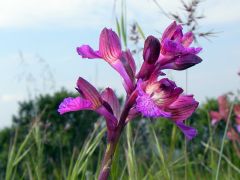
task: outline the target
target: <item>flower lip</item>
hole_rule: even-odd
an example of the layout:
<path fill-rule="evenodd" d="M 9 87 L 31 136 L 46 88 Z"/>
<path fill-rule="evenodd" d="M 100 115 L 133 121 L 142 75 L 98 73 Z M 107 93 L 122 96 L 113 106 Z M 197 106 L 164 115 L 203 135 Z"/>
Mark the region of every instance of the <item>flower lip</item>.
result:
<path fill-rule="evenodd" d="M 146 84 L 145 82 L 144 82 L 140 79 L 137 84 L 138 98 L 137 96 L 136 103 L 136 109 L 144 115 L 144 116 L 149 117 L 170 117 L 170 113 L 166 112 L 162 109 L 158 107 L 158 106 L 152 98 L 150 94 L 148 94 L 144 91 Z"/>
<path fill-rule="evenodd" d="M 145 92 L 150 95 L 152 100 L 156 103 L 157 106 L 164 107 L 169 105 L 174 102 L 183 91 L 183 89 L 176 86 L 176 84 L 172 81 L 166 78 L 164 78 L 159 81 L 156 81 L 152 83 L 149 83 L 146 87 Z"/>
<path fill-rule="evenodd" d="M 59 106 L 58 111 L 61 115 L 68 112 L 73 111 L 86 110 L 90 110 L 92 109 L 92 105 L 91 101 L 84 99 L 80 97 L 72 98 L 74 97 L 67 97 L 69 98 L 65 98 Z"/>

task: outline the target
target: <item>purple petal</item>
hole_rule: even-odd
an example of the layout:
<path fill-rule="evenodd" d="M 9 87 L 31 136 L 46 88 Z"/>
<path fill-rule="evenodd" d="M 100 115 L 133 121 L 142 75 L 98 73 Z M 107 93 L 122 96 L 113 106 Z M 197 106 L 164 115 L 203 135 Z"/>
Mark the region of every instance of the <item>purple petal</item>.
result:
<path fill-rule="evenodd" d="M 140 70 L 136 76 L 138 79 L 144 79 L 144 80 L 149 78 L 150 77 L 152 73 L 155 68 L 155 64 L 148 64 L 145 60 L 142 65 Z"/>
<path fill-rule="evenodd" d="M 112 63 L 118 59 L 120 58 L 122 52 L 121 48 L 121 44 L 119 39 L 116 33 L 110 29 L 104 28 L 101 33 L 100 36 L 99 45 L 99 49 L 100 53 L 105 60 L 109 63 L 111 64 Z"/>
<path fill-rule="evenodd" d="M 184 55 L 176 59 L 175 62 L 176 70 L 183 70 L 193 66 L 203 61 L 202 60 L 202 59 L 194 54 L 186 54 L 188 55 Z"/>
<path fill-rule="evenodd" d="M 96 112 L 105 117 L 107 126 L 107 128 L 111 130 L 115 130 L 116 127 L 118 122 L 116 117 L 111 113 L 103 106 L 100 106 L 97 110 L 96 108 Z"/>
<path fill-rule="evenodd" d="M 183 46 L 188 47 L 190 46 L 194 39 L 194 36 L 192 32 L 188 32 L 184 34 L 181 41 Z"/>
<path fill-rule="evenodd" d="M 177 25 L 177 26 L 172 38 L 170 38 L 176 41 L 181 42 L 183 36 L 182 29 L 183 29 L 181 25 Z"/>
<path fill-rule="evenodd" d="M 120 106 L 119 101 L 113 90 L 110 88 L 106 88 L 101 94 L 102 99 L 108 103 L 112 109 L 113 112 L 116 117 L 119 118 L 120 116 Z"/>
<path fill-rule="evenodd" d="M 99 51 L 95 51 L 88 45 L 83 45 L 79 47 L 77 47 L 77 51 L 80 56 L 82 56 L 82 58 L 86 58 L 90 59 L 101 58 L 101 54 L 100 56 Z"/>
<path fill-rule="evenodd" d="M 122 60 L 117 59 L 119 60 L 117 60 L 110 65 L 121 75 L 124 80 L 124 86 L 127 92 L 127 93 L 131 93 L 133 89 L 134 85 L 133 73 L 132 75 L 131 72 L 127 71 L 130 69 L 127 69 L 121 61 Z"/>
<path fill-rule="evenodd" d="M 144 115 L 144 116 L 149 117 L 170 117 L 171 114 L 158 107 L 155 103 L 151 98 L 150 95 L 147 94 L 142 90 L 141 85 L 141 80 L 139 84 L 138 82 L 137 90 L 138 88 L 138 96 L 136 100 L 136 109 Z"/>
<path fill-rule="evenodd" d="M 202 48 L 200 47 L 195 48 L 193 47 L 190 47 L 186 48 L 184 53 L 198 54 L 198 53 L 202 51 Z"/>
<path fill-rule="evenodd" d="M 165 39 L 162 43 L 161 54 L 171 56 L 176 56 L 183 53 L 184 51 L 185 53 L 185 49 L 181 43 L 168 39 Z"/>
<path fill-rule="evenodd" d="M 135 76 L 136 70 L 136 65 L 132 55 L 129 49 L 125 51 L 124 51 L 122 55 L 123 55 L 123 56 L 127 61 L 132 70 L 132 71 Z"/>
<path fill-rule="evenodd" d="M 92 109 L 92 105 L 91 101 L 84 99 L 80 97 L 72 98 L 73 97 L 68 97 L 63 100 L 59 106 L 58 111 L 61 115 L 67 112 L 83 110 L 88 110 Z"/>
<path fill-rule="evenodd" d="M 202 59 L 194 54 L 185 54 L 187 55 L 182 55 L 178 57 L 173 59 L 174 60 L 169 61 L 169 63 L 162 66 L 161 65 L 161 69 L 167 69 L 180 70 L 184 70 L 189 68 L 195 65 L 200 63 L 201 61 L 202 63 Z"/>
<path fill-rule="evenodd" d="M 175 122 L 175 123 L 180 129 L 184 134 L 188 140 L 191 140 L 193 138 L 197 135 L 197 131 L 196 129 L 189 126 L 187 126 L 182 122 Z"/>
<path fill-rule="evenodd" d="M 171 39 L 177 28 L 177 25 L 175 20 L 174 22 L 173 22 L 167 27 L 163 33 L 162 37 L 162 41 L 166 39 Z"/>
<path fill-rule="evenodd" d="M 129 63 L 128 62 L 128 61 L 123 55 L 120 59 L 122 66 L 123 64 L 124 70 L 124 72 L 125 70 L 132 82 L 133 80 L 134 82 L 135 74 L 132 69 Z M 113 68 L 115 66 L 116 68 L 116 63 L 114 63 L 119 61 L 118 60 L 116 61 L 113 63 L 112 64 Z"/>
<path fill-rule="evenodd" d="M 94 108 L 97 108 L 102 105 L 102 100 L 100 95 L 94 86 L 92 86 L 89 82 L 84 79 L 80 77 L 79 78 L 77 82 L 77 89 L 82 96 L 86 99 L 90 100 L 92 103 Z"/>
<path fill-rule="evenodd" d="M 181 95 L 183 96 L 179 96 L 179 98 L 168 107 L 168 111 L 171 112 L 171 116 L 170 118 L 175 121 L 181 121 L 185 120 L 191 116 L 194 111 L 195 111 L 198 106 L 198 102 L 196 101 L 195 100 L 192 95 Z"/>
<path fill-rule="evenodd" d="M 171 56 L 175 56 L 183 54 L 197 54 L 203 49 L 199 47 L 197 48 L 190 47 L 185 47 L 179 42 L 173 40 L 165 39 L 162 44 L 161 53 L 164 55 Z"/>

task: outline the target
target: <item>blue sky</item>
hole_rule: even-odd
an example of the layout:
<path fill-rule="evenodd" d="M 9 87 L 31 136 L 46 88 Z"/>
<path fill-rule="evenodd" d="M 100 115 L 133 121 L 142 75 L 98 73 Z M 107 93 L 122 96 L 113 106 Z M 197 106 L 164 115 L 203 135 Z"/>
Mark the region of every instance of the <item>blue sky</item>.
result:
<path fill-rule="evenodd" d="M 80 75 L 99 87 L 111 86 L 120 94 L 124 93 L 121 85 L 121 80 L 118 76 L 104 61 L 98 60 L 90 60 L 80 59 L 76 52 L 76 47 L 82 44 L 89 44 L 96 48 L 98 47 L 98 37 L 101 30 L 105 26 L 115 29 L 115 14 L 113 10 L 113 0 L 90 0 L 86 1 L 80 0 L 12 0 L 8 1 L 0 0 L 0 65 L 1 69 L 0 74 L 0 110 L 1 114 L 0 119 L 0 127 L 11 125 L 11 117 L 17 110 L 17 102 L 34 96 L 40 93 L 52 92 L 64 87 L 70 90 L 74 90 L 75 82 Z M 228 91 L 236 91 L 240 84 L 240 77 L 236 76 L 240 68 L 240 43 L 239 39 L 240 29 L 240 0 L 205 0 L 199 10 L 207 17 L 201 24 L 203 30 L 213 29 L 218 32 L 217 37 L 213 38 L 209 41 L 201 39 L 199 44 L 204 48 L 200 55 L 203 59 L 202 63 L 194 67 L 189 70 L 189 82 L 188 93 L 195 95 L 196 99 L 202 102 L 208 97 L 216 97 Z M 135 21 L 141 25 L 146 35 L 152 34 L 159 37 L 161 32 L 171 21 L 162 15 L 151 0 L 127 0 L 128 21 L 128 25 Z M 180 0 L 159 0 L 163 8 L 167 11 L 181 12 L 179 8 L 180 4 Z M 167 72 L 176 81 L 179 86 L 185 87 L 185 72 Z M 136 58 L 137 64 L 142 61 L 141 56 Z M 50 81 L 52 78 L 54 82 Z"/>

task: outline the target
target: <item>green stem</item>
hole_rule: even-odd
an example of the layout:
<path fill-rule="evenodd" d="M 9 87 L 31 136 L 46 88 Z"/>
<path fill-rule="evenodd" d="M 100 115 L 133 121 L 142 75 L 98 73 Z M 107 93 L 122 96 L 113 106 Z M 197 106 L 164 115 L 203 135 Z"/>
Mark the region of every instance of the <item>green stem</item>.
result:
<path fill-rule="evenodd" d="M 112 162 L 113 158 L 116 148 L 117 145 L 122 132 L 126 124 L 126 120 L 128 116 L 129 112 L 135 101 L 137 97 L 137 92 L 135 89 L 129 97 L 124 107 L 118 124 L 114 132 L 107 132 L 109 133 L 113 133 L 110 137 L 112 138 L 108 138 L 108 142 L 101 168 L 100 174 L 98 180 L 107 180 L 109 176 Z"/>
<path fill-rule="evenodd" d="M 101 180 L 107 180 L 109 176 L 112 162 L 113 161 L 113 157 L 118 143 L 119 138 L 121 133 L 118 133 L 114 139 L 113 141 L 108 142 L 106 150 L 104 156 L 101 167 L 101 169 L 98 179 Z"/>
<path fill-rule="evenodd" d="M 172 130 L 171 141 L 170 150 L 168 158 L 168 161 L 172 161 L 173 159 L 173 153 L 175 148 L 176 140 L 176 133 L 177 127 L 175 126 L 173 126 Z"/>
<path fill-rule="evenodd" d="M 185 163 L 185 180 L 187 180 L 187 175 L 188 163 L 188 159 L 187 144 L 187 138 L 185 137 L 184 149 Z M 186 70 L 185 73 L 186 73 L 185 76 L 186 80 L 185 78 L 186 82 L 186 88 L 185 86 L 186 89 L 185 90 L 187 95 L 188 91 L 188 70 Z M 185 122 L 186 125 L 188 125 L 187 120 Z"/>

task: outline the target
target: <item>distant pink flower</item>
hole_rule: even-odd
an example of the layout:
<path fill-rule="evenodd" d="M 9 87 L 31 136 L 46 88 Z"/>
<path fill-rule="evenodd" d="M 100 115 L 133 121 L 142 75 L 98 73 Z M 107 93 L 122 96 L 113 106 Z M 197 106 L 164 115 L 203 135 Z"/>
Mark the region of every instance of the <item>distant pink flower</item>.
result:
<path fill-rule="evenodd" d="M 232 128 L 230 128 L 227 133 L 227 136 L 229 140 L 234 141 L 239 141 L 239 136 L 237 132 Z"/>
<path fill-rule="evenodd" d="M 237 130 L 240 134 L 240 105 L 235 105 L 234 107 L 234 111 L 236 118 L 235 116 L 236 128 Z"/>
<path fill-rule="evenodd" d="M 225 95 L 221 95 L 223 96 L 218 97 L 218 103 L 219 111 L 210 111 L 210 116 L 212 120 L 212 125 L 214 125 L 221 120 L 225 120 L 226 121 L 228 117 L 229 111 L 229 104 L 227 98 L 227 96 Z"/>

